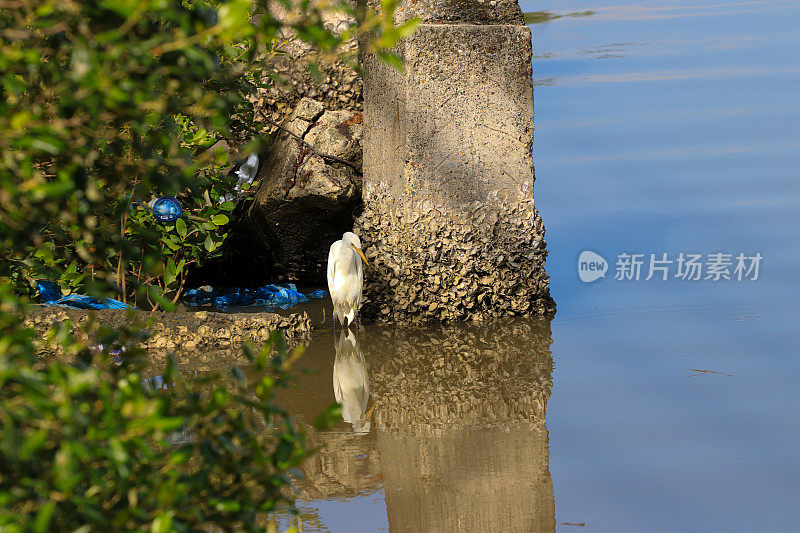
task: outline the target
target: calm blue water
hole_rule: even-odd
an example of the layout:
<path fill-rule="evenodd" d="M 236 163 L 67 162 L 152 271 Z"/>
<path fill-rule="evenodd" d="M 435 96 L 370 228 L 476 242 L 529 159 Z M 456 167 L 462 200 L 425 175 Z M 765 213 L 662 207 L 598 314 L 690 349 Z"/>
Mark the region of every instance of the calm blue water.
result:
<path fill-rule="evenodd" d="M 436 431 L 429 434 L 438 447 L 408 459 L 410 451 L 392 449 L 374 427 L 365 435 L 355 435 L 346 423 L 334 435 L 350 444 L 345 459 L 318 464 L 327 479 L 341 479 L 341 487 L 326 496 L 307 496 L 299 502 L 307 517 L 303 530 L 360 531 L 413 530 L 417 513 L 459 514 L 457 507 L 424 507 L 432 486 L 458 500 L 459 487 L 503 485 L 507 469 L 523 472 L 507 483 L 525 487 L 528 463 L 544 461 L 546 472 L 527 496 L 530 523 L 497 515 L 479 528 L 452 515 L 442 522 L 461 530 L 724 531 L 797 531 L 800 526 L 800 282 L 800 62 L 800 2 L 768 1 L 720 3 L 652 2 L 608 5 L 571 2 L 552 4 L 524 1 L 523 11 L 549 10 L 559 14 L 592 10 L 594 15 L 560 18 L 532 26 L 534 36 L 536 201 L 546 223 L 552 291 L 559 310 L 544 338 L 552 341 L 552 393 L 547 404 L 548 449 L 530 432 L 530 456 L 498 451 L 497 462 L 485 467 L 451 455 L 471 456 L 469 440 L 452 445 Z M 649 254 L 725 253 L 763 256 L 758 280 L 687 281 L 674 278 L 674 263 L 668 280 L 615 280 L 617 255 L 624 252 L 645 254 L 642 278 L 646 277 Z M 332 339 L 315 340 L 309 351 L 309 363 L 322 369 L 315 388 L 305 390 L 303 402 L 316 408 L 332 400 Z M 579 281 L 577 259 L 583 250 L 596 251 L 608 261 L 607 279 L 589 284 Z M 457 483 L 437 472 L 438 463 L 450 461 L 462 475 Z M 402 507 L 391 491 L 415 491 L 416 506 Z M 368 362 L 384 356 L 372 341 L 362 347 Z M 511 351 L 542 339 L 533 333 L 521 336 Z M 396 468 L 410 470 L 407 484 L 397 481 Z M 430 332 L 431 339 L 452 338 L 453 333 Z M 476 500 L 492 492 L 476 488 Z"/>
<path fill-rule="evenodd" d="M 584 522 L 595 531 L 699 530 L 710 531 L 797 531 L 800 489 L 800 323 L 798 268 L 800 264 L 800 66 L 795 58 L 800 40 L 800 4 L 768 1 L 727 3 L 663 2 L 613 6 L 561 3 L 558 12 L 596 10 L 597 14 L 534 26 L 537 201 L 547 226 L 553 294 L 560 308 L 553 324 L 554 387 L 547 414 L 557 522 Z M 577 278 L 576 259 L 583 249 L 595 250 L 609 260 L 611 278 L 618 253 L 761 253 L 764 258 L 758 281 L 618 281 L 610 278 L 587 286 Z M 731 373 L 693 375 L 689 368 Z"/>

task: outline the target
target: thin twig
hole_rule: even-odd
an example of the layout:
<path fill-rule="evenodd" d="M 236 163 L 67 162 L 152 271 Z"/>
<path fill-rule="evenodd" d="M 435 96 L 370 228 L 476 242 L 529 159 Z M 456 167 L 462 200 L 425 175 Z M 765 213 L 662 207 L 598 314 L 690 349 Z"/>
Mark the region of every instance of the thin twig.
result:
<path fill-rule="evenodd" d="M 185 36 L 175 41 L 169 42 L 157 47 L 159 54 L 178 50 L 192 46 L 200 42 L 205 38 L 215 36 L 223 31 L 224 27 L 220 24 L 215 24 L 217 25 L 208 28 L 198 33 L 189 36 Z"/>
<path fill-rule="evenodd" d="M 722 375 L 731 377 L 734 375 L 722 372 L 712 370 L 694 369 L 687 369 L 690 371 L 695 372 L 697 372 L 689 377 L 693 377 L 704 373 L 710 373 Z"/>
<path fill-rule="evenodd" d="M 174 297 L 172 300 L 172 303 L 175 304 L 178 300 L 182 294 L 185 283 L 187 277 L 184 272 L 181 272 L 180 279 L 181 277 L 181 281 Z"/>
<path fill-rule="evenodd" d="M 132 187 L 121 222 L 120 237 L 124 241 L 127 228 L 128 213 L 129 213 L 135 191 L 139 182 L 137 177 L 135 177 L 132 182 Z M 126 282 L 127 272 L 122 269 L 123 255 L 123 251 L 120 249 L 119 254 L 117 270 L 117 284 L 121 285 L 122 295 L 122 301 L 127 304 L 127 291 Z M 128 131 L 131 136 L 127 161 L 130 163 L 132 160 L 132 153 L 133 135 Z"/>
<path fill-rule="evenodd" d="M 266 116 L 260 108 L 258 112 L 267 123 L 277 128 L 286 133 L 305 146 L 314 154 L 326 161 L 340 163 L 348 166 L 355 170 L 360 176 L 362 173 L 362 169 L 353 162 L 330 155 L 319 152 L 309 143 L 301 137 L 282 126 L 276 123 Z"/>

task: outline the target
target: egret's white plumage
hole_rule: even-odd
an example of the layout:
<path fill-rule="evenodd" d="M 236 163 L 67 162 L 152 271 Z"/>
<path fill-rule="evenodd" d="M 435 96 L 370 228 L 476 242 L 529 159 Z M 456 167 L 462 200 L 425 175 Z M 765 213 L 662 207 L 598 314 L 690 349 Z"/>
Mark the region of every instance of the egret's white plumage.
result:
<path fill-rule="evenodd" d="M 346 232 L 340 240 L 333 243 L 330 248 L 327 267 L 328 288 L 333 302 L 335 318 L 343 325 L 348 326 L 354 322 L 360 306 L 363 286 L 363 266 L 367 262 L 361 250 L 360 238 L 352 232 Z"/>
<path fill-rule="evenodd" d="M 360 433 L 368 432 L 370 428 L 369 416 L 365 415 L 369 397 L 369 380 L 364 356 L 359 347 L 354 333 L 348 329 L 344 329 L 341 333 L 337 344 L 333 372 L 333 384 L 336 401 L 341 404 L 343 420 L 352 425 L 355 432 Z"/>

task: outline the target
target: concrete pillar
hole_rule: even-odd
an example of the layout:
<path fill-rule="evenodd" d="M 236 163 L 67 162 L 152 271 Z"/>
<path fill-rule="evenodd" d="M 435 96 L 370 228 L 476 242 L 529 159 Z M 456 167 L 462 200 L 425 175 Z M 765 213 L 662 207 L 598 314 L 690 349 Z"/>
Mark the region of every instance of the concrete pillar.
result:
<path fill-rule="evenodd" d="M 543 223 L 534 206 L 532 45 L 530 28 L 524 27 L 522 13 L 516 1 L 444 0 L 419 0 L 402 4 L 397 12 L 399 21 L 418 15 L 423 22 L 415 33 L 398 46 L 396 53 L 404 60 L 405 70 L 400 71 L 370 56 L 365 57 L 364 212 L 356 224 L 371 263 L 366 272 L 364 314 L 388 320 L 419 321 L 478 319 L 499 316 L 548 314 L 556 309 L 549 295 L 549 278 L 544 269 L 546 253 Z"/>

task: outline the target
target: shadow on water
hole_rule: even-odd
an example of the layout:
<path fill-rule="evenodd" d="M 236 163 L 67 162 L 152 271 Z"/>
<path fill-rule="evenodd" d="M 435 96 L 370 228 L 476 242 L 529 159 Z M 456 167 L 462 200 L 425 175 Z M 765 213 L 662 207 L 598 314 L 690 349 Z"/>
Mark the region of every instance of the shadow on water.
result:
<path fill-rule="evenodd" d="M 302 507 L 314 507 L 322 500 L 363 499 L 382 491 L 390 530 L 432 531 L 483 531 L 487 524 L 501 524 L 506 531 L 550 531 L 555 529 L 553 487 L 548 465 L 549 453 L 545 415 L 552 388 L 551 330 L 547 320 L 517 320 L 501 324 L 457 325 L 419 329 L 368 327 L 358 333 L 318 334 L 302 359 L 305 365 L 317 371 L 301 379 L 280 401 L 291 411 L 308 420 L 334 399 L 341 402 L 344 422 L 332 431 L 312 433 L 310 441 L 322 449 L 304 465 L 305 478 L 298 481 Z M 306 531 L 311 524 L 301 524 Z"/>

